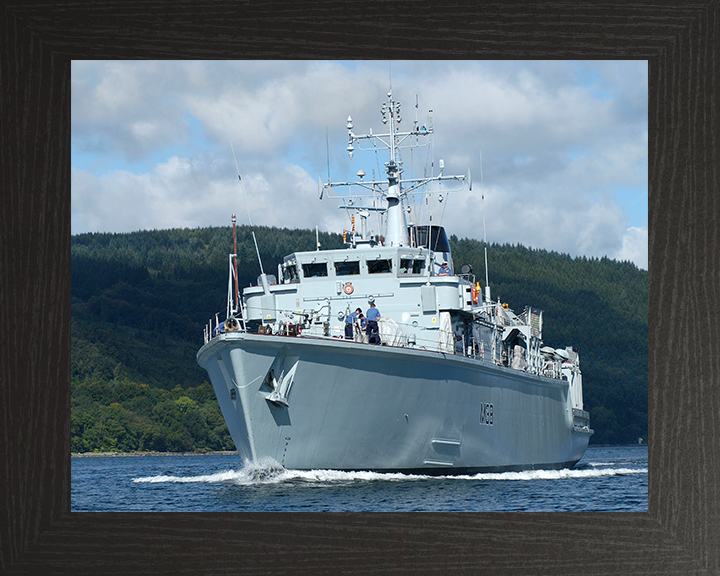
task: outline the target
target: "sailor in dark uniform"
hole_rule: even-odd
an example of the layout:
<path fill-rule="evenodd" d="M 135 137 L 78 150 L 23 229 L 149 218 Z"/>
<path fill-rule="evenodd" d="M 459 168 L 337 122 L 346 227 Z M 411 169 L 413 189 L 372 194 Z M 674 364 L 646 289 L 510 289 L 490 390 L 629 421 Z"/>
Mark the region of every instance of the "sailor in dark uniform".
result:
<path fill-rule="evenodd" d="M 370 301 L 370 307 L 366 313 L 367 323 L 367 329 L 368 339 L 370 344 L 380 344 L 380 339 L 379 335 L 378 322 L 377 322 L 381 315 L 375 305 L 374 301 Z"/>
<path fill-rule="evenodd" d="M 346 316 L 345 321 L 345 333 L 344 337 L 349 340 L 353 340 L 354 336 L 353 328 L 355 324 L 357 317 L 357 313 L 360 309 L 355 310 L 357 311 L 352 312 Z"/>

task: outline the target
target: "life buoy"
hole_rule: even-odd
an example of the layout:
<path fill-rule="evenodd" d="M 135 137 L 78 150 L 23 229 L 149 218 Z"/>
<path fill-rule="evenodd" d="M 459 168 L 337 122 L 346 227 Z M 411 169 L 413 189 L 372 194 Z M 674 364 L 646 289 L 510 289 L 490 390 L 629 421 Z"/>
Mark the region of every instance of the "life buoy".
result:
<path fill-rule="evenodd" d="M 239 325 L 236 319 L 232 317 L 225 320 L 224 327 L 226 332 L 236 331 L 239 329 Z"/>
<path fill-rule="evenodd" d="M 478 293 L 476 288 L 473 284 L 472 289 L 472 298 L 473 304 L 477 305 L 478 303 Z"/>

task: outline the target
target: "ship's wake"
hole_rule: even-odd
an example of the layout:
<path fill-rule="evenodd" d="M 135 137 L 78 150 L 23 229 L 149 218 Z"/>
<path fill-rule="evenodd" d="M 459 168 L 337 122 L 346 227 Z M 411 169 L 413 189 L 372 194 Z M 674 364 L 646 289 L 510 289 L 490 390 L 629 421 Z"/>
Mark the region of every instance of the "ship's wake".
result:
<path fill-rule="evenodd" d="M 452 478 L 478 480 L 554 480 L 580 478 L 593 478 L 610 476 L 640 474 L 647 474 L 647 468 L 601 468 L 585 469 L 575 468 L 573 469 L 547 470 L 532 470 L 516 472 L 486 473 L 482 473 L 474 475 L 454 476 L 446 476 L 443 478 Z"/>
<path fill-rule="evenodd" d="M 595 478 L 622 475 L 647 474 L 648 468 L 613 467 L 608 463 L 603 463 L 606 467 L 597 467 L 551 470 L 533 470 L 514 472 L 482 473 L 471 475 L 453 475 L 433 476 L 418 474 L 386 473 L 361 471 L 313 470 L 306 471 L 286 469 L 272 460 L 266 460 L 256 464 L 248 462 L 238 470 L 225 470 L 216 473 L 192 476 L 159 475 L 132 479 L 134 483 L 195 483 L 243 485 L 258 485 L 292 483 L 321 484 L 335 484 L 378 481 L 391 482 L 400 482 L 424 480 L 508 481 L 555 480 L 579 478 Z"/>

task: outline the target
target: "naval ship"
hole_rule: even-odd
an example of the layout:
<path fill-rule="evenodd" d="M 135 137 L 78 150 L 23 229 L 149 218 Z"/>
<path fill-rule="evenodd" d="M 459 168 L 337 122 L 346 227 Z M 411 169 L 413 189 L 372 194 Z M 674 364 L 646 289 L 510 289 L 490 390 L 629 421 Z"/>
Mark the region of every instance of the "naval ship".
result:
<path fill-rule="evenodd" d="M 417 98 L 413 126 L 401 131 L 400 104 L 389 91 L 381 110 L 383 127 L 380 133 L 354 134 L 352 117 L 347 117 L 348 151 L 351 160 L 356 149 L 385 154 L 384 176 L 368 178 L 362 169 L 353 182 L 319 181 L 319 198 L 334 198 L 348 214 L 348 229 L 343 231 L 344 249 L 295 252 L 284 257 L 275 274 L 262 272 L 256 284 L 241 289 L 237 284 L 235 218 L 233 214 L 233 250 L 228 259 L 228 295 L 224 321 L 217 315 L 208 322 L 196 362 L 207 371 L 241 460 L 299 470 L 322 469 L 443 475 L 572 467 L 582 456 L 592 434 L 588 412 L 583 410 L 582 378 L 577 350 L 547 346 L 542 339 L 543 311 L 528 306 L 519 314 L 491 297 L 485 253 L 485 284 L 483 288 L 468 264 L 456 273 L 445 228 L 424 214 L 429 199 L 441 203 L 450 191 L 473 188 L 470 171 L 464 176 L 444 175 L 444 163 L 440 159 L 438 173 L 406 178 L 402 160 L 408 149 L 431 150 L 433 130 L 431 110 L 425 122 L 419 122 Z M 377 315 L 378 341 L 372 321 L 368 336 L 367 320 Z"/>

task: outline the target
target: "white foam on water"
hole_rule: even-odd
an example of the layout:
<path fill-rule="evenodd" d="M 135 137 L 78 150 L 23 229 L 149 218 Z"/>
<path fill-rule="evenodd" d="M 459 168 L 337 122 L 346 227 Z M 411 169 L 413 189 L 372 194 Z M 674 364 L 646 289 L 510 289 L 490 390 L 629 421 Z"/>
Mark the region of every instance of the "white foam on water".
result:
<path fill-rule="evenodd" d="M 272 460 L 268 459 L 258 464 L 247 463 L 240 469 L 236 471 L 228 470 L 213 474 L 184 477 L 180 476 L 163 475 L 135 478 L 131 481 L 136 483 L 229 483 L 241 485 L 274 484 L 295 481 L 301 481 L 311 483 L 326 483 L 356 481 L 402 481 L 429 478 L 421 475 L 409 475 L 398 473 L 381 473 L 360 471 L 354 472 L 348 472 L 332 470 L 311 470 L 307 471 L 286 469 Z"/>
<path fill-rule="evenodd" d="M 177 476 L 163 475 L 135 478 L 131 480 L 135 483 L 214 483 L 231 481 L 237 476 L 238 472 L 227 470 L 214 474 L 185 477 Z"/>
<path fill-rule="evenodd" d="M 179 476 L 163 475 L 135 478 L 131 480 L 135 483 L 226 483 L 244 485 L 270 483 L 277 483 L 285 480 L 286 470 L 280 465 L 271 459 L 267 459 L 258 464 L 248 463 L 238 470 L 225 470 L 218 473 L 194 476 Z"/>
<path fill-rule="evenodd" d="M 549 480 L 580 478 L 591 478 L 607 476 L 638 474 L 647 474 L 647 468 L 609 468 L 607 469 L 571 469 L 549 470 L 532 470 L 517 472 L 487 473 L 465 476 L 447 476 L 446 478 L 481 480 Z"/>
<path fill-rule="evenodd" d="M 277 484 L 297 481 L 315 484 L 326 484 L 350 482 L 370 482 L 374 481 L 397 482 L 435 479 L 454 480 L 482 480 L 505 481 L 556 480 L 578 478 L 591 478 L 607 476 L 639 474 L 647 474 L 647 468 L 603 468 L 547 470 L 532 470 L 516 472 L 482 473 L 471 475 L 454 475 L 434 476 L 414 474 L 368 472 L 364 471 L 347 472 L 334 470 L 312 470 L 306 471 L 285 469 L 277 463 L 268 459 L 257 464 L 247 463 L 238 471 L 227 470 L 212 474 L 193 476 L 180 476 L 162 475 L 138 478 L 131 480 L 136 483 L 224 483 L 240 485 L 254 485 Z"/>

